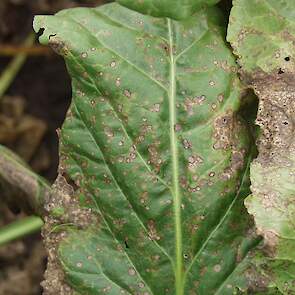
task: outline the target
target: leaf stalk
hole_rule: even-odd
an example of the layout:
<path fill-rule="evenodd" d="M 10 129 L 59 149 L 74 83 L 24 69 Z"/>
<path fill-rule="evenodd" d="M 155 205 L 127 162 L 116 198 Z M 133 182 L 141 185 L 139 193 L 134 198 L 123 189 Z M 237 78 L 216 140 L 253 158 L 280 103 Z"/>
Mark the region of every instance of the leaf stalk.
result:
<path fill-rule="evenodd" d="M 43 223 L 42 219 L 36 216 L 31 216 L 24 218 L 11 223 L 5 226 L 0 229 L 0 246 L 1 246 L 19 238 L 21 238 L 29 234 L 33 233 L 37 231 L 42 227 Z"/>

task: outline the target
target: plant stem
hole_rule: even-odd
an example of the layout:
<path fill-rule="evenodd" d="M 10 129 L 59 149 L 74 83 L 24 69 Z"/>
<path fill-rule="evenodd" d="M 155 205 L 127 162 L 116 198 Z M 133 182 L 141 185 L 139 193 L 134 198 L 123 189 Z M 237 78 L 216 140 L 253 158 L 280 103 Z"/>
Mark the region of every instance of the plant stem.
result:
<path fill-rule="evenodd" d="M 42 227 L 43 223 L 42 219 L 38 217 L 34 216 L 30 216 L 20 220 L 18 220 L 1 228 L 0 229 L 0 246 L 19 238 L 37 231 Z"/>
<path fill-rule="evenodd" d="M 25 207 L 29 207 L 35 214 L 42 215 L 43 209 L 43 201 L 45 197 L 50 191 L 50 185 L 44 178 L 37 174 L 33 172 L 27 164 L 20 158 L 10 150 L 4 146 L 0 145 L 0 180 L 4 185 L 4 187 L 13 188 L 17 196 L 20 196 L 20 202 L 25 204 L 24 208 Z M 2 193 L 4 198 L 7 194 L 7 199 L 11 197 L 9 189 L 8 189 L 6 194 L 3 188 Z"/>
<path fill-rule="evenodd" d="M 8 65 L 0 77 L 0 99 L 4 94 L 11 84 L 15 78 L 15 77 L 23 65 L 26 59 L 27 55 L 27 54 L 21 52 L 13 58 L 13 59 Z M 30 46 L 34 43 L 35 39 L 35 35 L 31 32 L 24 42 L 23 46 Z"/>
<path fill-rule="evenodd" d="M 50 48 L 43 46 L 36 45 L 30 46 L 26 46 L 22 45 L 20 46 L 6 45 L 2 45 L 0 48 L 0 56 L 12 56 L 14 57 L 20 54 L 21 53 L 25 54 L 28 56 L 49 56 L 53 54 L 53 52 Z"/>

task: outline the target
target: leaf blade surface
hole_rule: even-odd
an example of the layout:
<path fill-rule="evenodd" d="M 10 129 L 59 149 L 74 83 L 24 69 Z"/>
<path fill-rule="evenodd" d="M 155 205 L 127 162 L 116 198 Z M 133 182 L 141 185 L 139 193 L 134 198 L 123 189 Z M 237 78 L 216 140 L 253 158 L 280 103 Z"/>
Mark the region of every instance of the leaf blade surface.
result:
<path fill-rule="evenodd" d="M 92 9 L 75 9 L 62 11 L 55 16 L 37 17 L 34 29 L 45 28 L 40 42 L 51 44 L 65 58 L 73 85 L 73 100 L 61 133 L 61 155 L 60 174 L 66 174 L 74 182 L 77 189 L 72 197 L 78 199 L 81 207 L 89 208 L 96 221 L 86 225 L 82 216 L 82 229 L 67 229 L 69 236 L 62 241 L 59 248 L 59 257 L 66 272 L 68 282 L 79 292 L 89 294 L 104 290 L 116 295 L 120 287 L 123 292 L 149 294 L 188 294 L 194 292 L 202 294 L 212 294 L 219 289 L 225 294 L 231 294 L 236 285 L 227 288 L 231 281 L 238 281 L 237 285 L 246 285 L 244 277 L 238 278 L 235 270 L 253 245 L 252 238 L 246 235 L 249 225 L 242 201 L 248 192 L 247 162 L 250 157 L 248 132 L 243 121 L 235 114 L 239 108 L 240 85 L 236 73 L 235 61 L 224 41 L 224 34 L 218 9 L 204 9 L 190 19 L 180 22 L 141 15 L 115 4 Z M 79 226 L 80 218 L 73 223 Z M 99 281 L 93 281 L 98 274 Z"/>
<path fill-rule="evenodd" d="M 143 1 L 117 0 L 118 3 L 131 9 L 142 13 L 158 17 L 167 17 L 178 20 L 186 19 L 205 6 L 213 6 L 221 0 L 172 0 L 145 0 Z"/>

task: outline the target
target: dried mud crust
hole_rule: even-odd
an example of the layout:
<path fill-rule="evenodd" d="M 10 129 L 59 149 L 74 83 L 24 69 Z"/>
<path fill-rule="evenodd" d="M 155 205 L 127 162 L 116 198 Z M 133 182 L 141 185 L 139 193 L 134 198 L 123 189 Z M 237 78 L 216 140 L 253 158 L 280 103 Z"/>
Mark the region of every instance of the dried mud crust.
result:
<path fill-rule="evenodd" d="M 46 197 L 44 208 L 47 214 L 42 232 L 44 243 L 48 256 L 47 268 L 44 276 L 45 280 L 41 284 L 44 291 L 43 295 L 72 294 L 76 294 L 74 290 L 65 282 L 65 274 L 59 261 L 58 254 L 58 247 L 62 240 L 67 238 L 68 234 L 65 228 L 68 226 L 73 226 L 75 230 L 84 229 L 93 224 L 97 224 L 97 219 L 90 209 L 81 207 L 77 197 L 79 190 L 74 190 L 73 186 L 68 183 L 66 178 L 60 172 L 52 188 L 52 193 Z"/>
<path fill-rule="evenodd" d="M 252 180 L 251 190 L 254 196 L 257 196 L 262 207 L 266 212 L 280 210 L 286 214 L 289 209 L 288 203 L 292 197 L 287 187 L 292 178 L 292 174 L 295 166 L 295 132 L 294 128 L 295 112 L 295 79 L 293 73 L 276 73 L 272 75 L 258 74 L 252 84 L 253 88 L 259 99 L 259 107 L 256 122 L 261 128 L 261 133 L 257 142 L 259 153 L 257 159 L 253 161 L 251 174 L 256 175 Z M 268 256 L 274 256 L 279 239 L 279 234 L 276 230 L 257 226 L 257 233 L 264 237 L 265 251 Z M 288 181 L 283 175 L 288 172 L 289 174 Z"/>
<path fill-rule="evenodd" d="M 46 250 L 48 257 L 47 263 L 47 267 L 44 276 L 44 281 L 41 282 L 41 286 L 43 287 L 43 294 L 47 295 L 60 294 L 74 294 L 73 290 L 65 282 L 63 269 L 62 271 L 57 255 L 57 251 L 59 243 L 66 235 L 66 232 L 52 233 L 51 232 L 55 224 L 50 217 L 45 219 L 45 224 L 42 231 L 43 240 Z"/>
<path fill-rule="evenodd" d="M 286 182 L 280 172 L 288 168 L 291 177 L 293 167 L 295 167 L 295 132 L 294 128 L 295 112 L 295 79 L 292 73 L 279 72 L 272 75 L 257 74 L 252 84 L 253 88 L 259 99 L 259 104 L 256 122 L 261 128 L 261 133 L 257 142 L 259 154 L 257 158 L 252 164 L 252 171 L 264 179 L 263 181 L 254 179 L 251 188 L 253 194 L 259 198 L 264 211 L 279 210 L 287 213 L 289 196 L 283 194 L 278 187 L 286 187 Z M 274 257 L 276 252 L 280 234 L 275 229 L 266 229 L 257 225 L 257 233 L 264 237 L 264 252 L 269 256 Z"/>
<path fill-rule="evenodd" d="M 259 99 L 259 107 L 256 122 L 261 128 L 261 134 L 257 144 L 258 144 L 259 154 L 257 161 L 264 165 L 279 164 L 290 164 L 290 155 L 295 152 L 295 132 L 294 128 L 295 112 L 295 79 L 294 74 L 290 73 L 281 73 L 283 74 L 263 75 L 264 74 L 257 75 L 252 84 L 254 90 Z"/>
<path fill-rule="evenodd" d="M 285 257 L 288 262 L 288 254 L 285 247 L 288 242 L 288 233 L 294 232 L 294 224 L 292 220 L 293 212 L 290 204 L 294 203 L 294 193 L 295 173 L 295 132 L 294 128 L 295 112 L 295 81 L 294 74 L 286 70 L 285 72 L 281 70 L 269 74 L 261 72 L 257 72 L 250 77 L 243 76 L 244 80 L 252 87 L 259 100 L 256 123 L 260 128 L 260 133 L 257 141 L 258 157 L 251 163 L 251 188 L 252 194 L 245 201 L 248 213 L 254 217 L 257 234 L 264 238 L 258 249 L 263 256 L 257 259 L 255 252 L 253 258 L 255 262 L 247 272 L 249 291 L 255 294 L 261 292 L 268 292 L 270 284 L 275 288 L 280 285 L 275 263 L 279 261 L 281 257 Z M 283 285 L 287 294 L 293 294 L 290 285 L 294 284 L 287 278 Z M 288 265 L 281 269 L 288 272 Z"/>

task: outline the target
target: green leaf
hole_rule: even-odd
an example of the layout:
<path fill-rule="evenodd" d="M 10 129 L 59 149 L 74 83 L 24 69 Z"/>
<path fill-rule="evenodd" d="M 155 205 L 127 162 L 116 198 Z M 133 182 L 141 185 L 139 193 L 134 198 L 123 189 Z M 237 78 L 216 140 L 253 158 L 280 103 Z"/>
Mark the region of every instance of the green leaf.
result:
<path fill-rule="evenodd" d="M 285 71 L 289 69 L 294 69 L 295 49 L 294 43 L 295 27 L 295 1 L 291 0 L 234 0 L 230 18 L 227 38 L 238 57 L 243 70 L 248 73 L 253 73 L 253 71 L 260 71 L 268 73 L 274 72 Z"/>
<path fill-rule="evenodd" d="M 111 4 L 94 9 L 81 8 L 62 11 L 55 16 L 37 16 L 34 22 L 35 30 L 45 29 L 40 39 L 43 44 L 49 44 L 64 57 L 72 79 L 73 99 L 60 135 L 60 174 L 54 186 L 54 192 L 46 207 L 49 213 L 48 228 L 45 232 L 47 247 L 51 247 L 48 271 L 58 265 L 54 257 L 58 256 L 68 283 L 79 294 L 216 294 L 229 295 L 234 293 L 236 288 L 246 290 L 247 253 L 257 242 L 250 229 L 251 225 L 242 201 L 249 193 L 248 167 L 251 160 L 250 141 L 246 125 L 237 114 L 240 103 L 240 83 L 237 77 L 235 60 L 224 40 L 219 11 L 214 8 L 201 10 L 192 18 L 179 22 L 142 15 L 115 4 Z M 45 290 L 52 288 L 52 275 L 48 275 Z M 64 215 L 58 219 L 55 208 L 64 208 Z M 61 283 L 55 293 L 67 288 Z M 56 224 L 60 232 L 50 228 Z"/>
<path fill-rule="evenodd" d="M 213 6 L 221 0 L 115 0 L 120 4 L 129 8 L 136 11 L 158 17 L 168 17 L 173 19 L 180 20 L 185 19 L 191 16 L 197 11 L 201 9 L 205 6 Z"/>
<path fill-rule="evenodd" d="M 264 278 L 264 285 L 276 290 L 277 294 L 295 294 L 295 226 L 294 222 L 295 212 L 294 200 L 295 188 L 294 116 L 295 106 L 294 52 L 295 22 L 295 2 L 291 0 L 265 0 L 261 1 L 247 0 L 234 0 L 231 13 L 228 38 L 239 58 L 242 76 L 246 77 L 245 81 L 253 88 L 259 99 L 258 113 L 256 122 L 261 128 L 260 136 L 258 142 L 259 156 L 251 166 L 252 195 L 247 198 L 245 203 L 248 210 L 254 217 L 258 233 L 264 237 L 263 253 L 258 254 L 255 259 L 257 273 Z"/>

